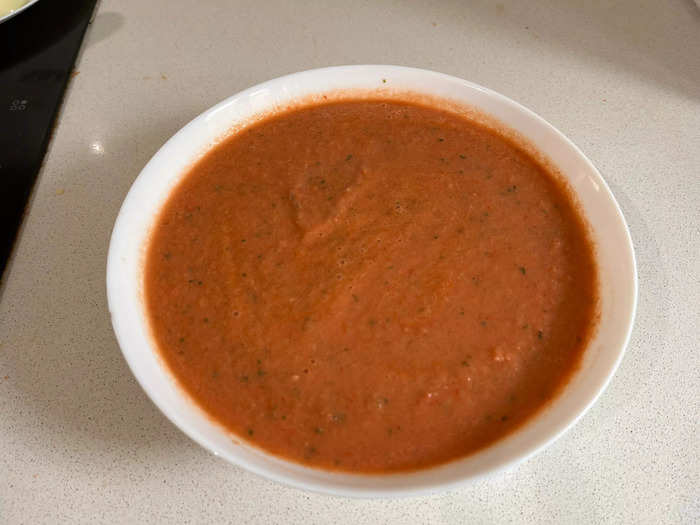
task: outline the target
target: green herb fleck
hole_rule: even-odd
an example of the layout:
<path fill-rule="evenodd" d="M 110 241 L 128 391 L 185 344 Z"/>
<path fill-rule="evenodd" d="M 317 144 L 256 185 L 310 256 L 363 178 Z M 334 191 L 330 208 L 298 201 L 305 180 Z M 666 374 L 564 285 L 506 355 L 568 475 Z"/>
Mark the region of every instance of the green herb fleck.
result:
<path fill-rule="evenodd" d="M 252 428 L 248 428 L 247 431 L 247 432 L 249 436 L 253 436 L 254 434 L 254 430 Z"/>
<path fill-rule="evenodd" d="M 462 159 L 466 159 L 466 155 L 462 154 L 459 154 L 459 157 Z"/>
<path fill-rule="evenodd" d="M 543 332 L 540 330 L 538 330 L 537 335 L 538 339 L 543 339 Z"/>
<path fill-rule="evenodd" d="M 519 270 L 524 276 L 526 273 L 526 268 L 521 266 L 520 268 L 519 266 Z"/>
<path fill-rule="evenodd" d="M 347 161 L 351 160 L 353 156 L 352 154 L 348 154 L 345 159 Z"/>

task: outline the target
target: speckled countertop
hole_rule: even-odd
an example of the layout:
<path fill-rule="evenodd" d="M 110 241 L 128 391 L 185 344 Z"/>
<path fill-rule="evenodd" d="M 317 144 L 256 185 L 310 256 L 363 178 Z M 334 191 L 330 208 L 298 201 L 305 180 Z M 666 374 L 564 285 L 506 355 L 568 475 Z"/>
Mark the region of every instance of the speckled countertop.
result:
<path fill-rule="evenodd" d="M 356 1 L 103 0 L 88 34 L 12 262 L 0 292 L 0 523 L 177 523 L 700 523 L 700 364 L 698 346 L 700 314 L 700 11 L 692 0 L 588 2 L 584 0 L 476 1 L 439 0 L 426 2 Z M 205 108 L 246 87 L 282 74 L 321 66 L 358 63 L 388 63 L 433 69 L 475 81 L 514 98 L 543 116 L 575 141 L 600 169 L 622 206 L 636 246 L 640 280 L 639 314 L 626 357 L 606 392 L 578 425 L 548 449 L 512 470 L 454 492 L 414 499 L 363 501 L 310 494 L 271 483 L 213 457 L 183 435 L 149 401 L 128 370 L 113 335 L 106 304 L 104 277 L 108 240 L 120 203 L 140 169 L 166 139 Z"/>

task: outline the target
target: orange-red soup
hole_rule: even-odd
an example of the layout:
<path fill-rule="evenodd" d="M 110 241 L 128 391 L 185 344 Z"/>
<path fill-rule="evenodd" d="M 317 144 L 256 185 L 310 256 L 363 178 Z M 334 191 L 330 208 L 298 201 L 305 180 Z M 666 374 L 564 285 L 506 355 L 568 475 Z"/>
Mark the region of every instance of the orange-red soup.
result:
<path fill-rule="evenodd" d="M 145 299 L 153 335 L 163 359 L 184 390 L 219 424 L 270 453 L 315 467 L 362 472 L 383 472 L 424 468 L 468 455 L 513 431 L 551 400 L 578 366 L 595 324 L 597 294 L 595 257 L 585 224 L 566 186 L 515 142 L 463 116 L 417 103 L 378 100 L 350 100 L 303 107 L 271 116 L 231 136 L 200 159 L 170 195 L 154 227 L 145 262 Z"/>

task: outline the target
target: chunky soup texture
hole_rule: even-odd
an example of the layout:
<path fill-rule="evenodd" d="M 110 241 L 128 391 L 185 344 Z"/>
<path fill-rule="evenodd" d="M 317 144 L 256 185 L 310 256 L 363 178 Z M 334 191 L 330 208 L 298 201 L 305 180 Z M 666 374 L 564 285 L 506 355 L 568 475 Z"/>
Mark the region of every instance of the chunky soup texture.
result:
<path fill-rule="evenodd" d="M 234 434 L 275 455 L 318 468 L 364 472 L 385 472 L 425 468 L 471 454 L 515 430 L 553 398 L 574 372 L 596 325 L 597 279 L 593 248 L 584 222 L 567 188 L 557 177 L 514 142 L 463 115 L 417 103 L 383 100 L 346 100 L 306 106 L 269 116 L 221 142 L 196 163 L 170 195 L 156 222 L 147 249 L 144 276 L 145 301 L 155 342 L 165 363 L 185 391 L 212 418 Z"/>

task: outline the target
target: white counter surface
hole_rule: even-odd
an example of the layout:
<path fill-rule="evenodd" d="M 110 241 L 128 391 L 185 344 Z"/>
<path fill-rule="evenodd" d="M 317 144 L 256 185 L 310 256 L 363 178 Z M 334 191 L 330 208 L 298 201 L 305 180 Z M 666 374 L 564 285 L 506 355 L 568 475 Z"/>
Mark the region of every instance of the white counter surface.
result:
<path fill-rule="evenodd" d="M 591 2 L 583 0 L 476 1 L 351 1 L 103 0 L 88 33 L 0 296 L 0 523 L 515 523 L 700 523 L 700 11 L 692 0 Z M 450 493 L 404 500 L 354 500 L 311 494 L 274 484 L 215 458 L 185 437 L 150 402 L 127 369 L 113 334 L 106 305 L 104 277 L 108 238 L 122 199 L 141 168 L 166 139 L 205 108 L 248 86 L 284 74 L 323 65 L 386 63 L 433 69 L 477 82 L 518 100 L 550 121 L 577 143 L 599 168 L 618 199 L 629 224 L 637 252 L 640 283 L 638 316 L 628 352 L 610 386 L 590 412 L 557 443 L 516 468 Z"/>

